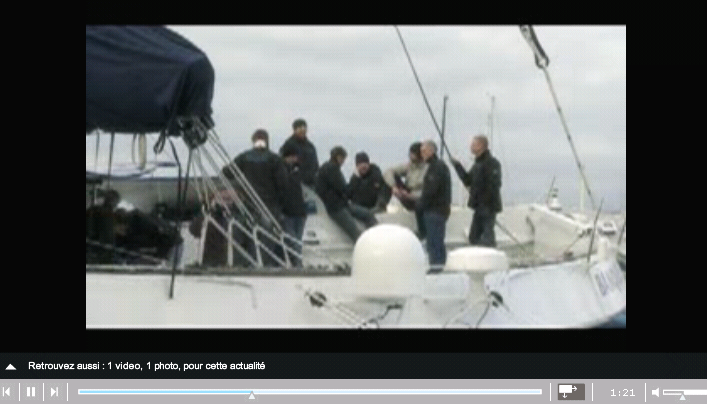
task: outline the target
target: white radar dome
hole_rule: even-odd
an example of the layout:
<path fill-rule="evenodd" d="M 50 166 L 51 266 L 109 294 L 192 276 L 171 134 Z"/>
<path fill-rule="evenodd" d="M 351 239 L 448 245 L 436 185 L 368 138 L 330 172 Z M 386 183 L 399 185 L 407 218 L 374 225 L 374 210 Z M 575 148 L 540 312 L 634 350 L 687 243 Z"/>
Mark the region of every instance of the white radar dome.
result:
<path fill-rule="evenodd" d="M 352 267 L 352 278 L 356 294 L 363 297 L 374 298 L 384 298 L 405 297 L 423 294 L 425 283 L 425 278 L 428 268 L 428 263 L 421 243 L 411 230 L 402 226 L 390 224 L 381 224 L 368 229 L 359 238 L 354 247 Z"/>
<path fill-rule="evenodd" d="M 453 251 L 448 254 L 445 269 L 451 271 L 478 272 L 486 272 L 506 270 L 510 268 L 507 256 L 504 252 L 493 248 L 472 246 L 460 248 Z"/>

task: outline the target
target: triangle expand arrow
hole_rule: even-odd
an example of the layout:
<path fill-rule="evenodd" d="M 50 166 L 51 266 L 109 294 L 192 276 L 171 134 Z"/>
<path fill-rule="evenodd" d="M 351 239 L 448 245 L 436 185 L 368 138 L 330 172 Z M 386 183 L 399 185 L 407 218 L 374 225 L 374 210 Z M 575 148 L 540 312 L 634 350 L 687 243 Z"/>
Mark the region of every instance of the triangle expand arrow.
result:
<path fill-rule="evenodd" d="M 14 366 L 11 364 L 9 364 L 5 370 L 16 370 Z"/>

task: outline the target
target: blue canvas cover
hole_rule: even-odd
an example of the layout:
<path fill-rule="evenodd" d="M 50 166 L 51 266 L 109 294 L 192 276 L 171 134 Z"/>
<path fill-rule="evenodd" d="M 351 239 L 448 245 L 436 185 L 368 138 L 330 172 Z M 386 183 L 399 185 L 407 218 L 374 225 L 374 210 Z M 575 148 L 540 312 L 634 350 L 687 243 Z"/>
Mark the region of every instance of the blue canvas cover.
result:
<path fill-rule="evenodd" d="M 98 128 L 106 132 L 127 133 L 148 133 L 165 131 L 169 135 L 177 135 L 176 117 L 196 116 L 209 127 L 213 126 L 211 119 L 211 105 L 214 83 L 214 70 L 206 55 L 189 41 L 167 28 L 155 26 L 86 26 L 86 134 Z"/>

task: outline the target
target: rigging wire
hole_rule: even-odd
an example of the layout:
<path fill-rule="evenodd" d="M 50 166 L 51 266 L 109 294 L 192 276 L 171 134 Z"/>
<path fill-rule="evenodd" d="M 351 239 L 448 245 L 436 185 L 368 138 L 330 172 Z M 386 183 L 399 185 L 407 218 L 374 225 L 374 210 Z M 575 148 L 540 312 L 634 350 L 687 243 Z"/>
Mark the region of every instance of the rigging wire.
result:
<path fill-rule="evenodd" d="M 443 147 L 447 152 L 449 157 L 451 161 L 453 158 L 447 146 L 444 142 L 444 138 L 442 136 L 442 132 L 433 113 L 418 76 L 408 51 L 401 34 L 397 26 L 394 26 L 401 42 L 405 53 L 412 69 L 414 75 L 424 99 L 426 105 L 434 124 L 437 131 L 443 141 Z"/>

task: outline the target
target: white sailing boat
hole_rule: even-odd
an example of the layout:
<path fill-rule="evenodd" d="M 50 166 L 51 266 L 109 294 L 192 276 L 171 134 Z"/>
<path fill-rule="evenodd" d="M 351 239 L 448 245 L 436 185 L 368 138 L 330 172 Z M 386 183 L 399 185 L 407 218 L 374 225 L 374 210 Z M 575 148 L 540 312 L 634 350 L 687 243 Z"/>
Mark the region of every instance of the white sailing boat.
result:
<path fill-rule="evenodd" d="M 308 218 L 302 243 L 285 234 L 221 144 L 216 133 L 203 117 L 188 111 L 177 115 L 177 133 L 190 147 L 189 167 L 197 174 L 190 183 L 202 204 L 205 219 L 199 238 L 193 238 L 184 225 L 181 230 L 183 242 L 172 258 L 155 265 L 87 264 L 86 291 L 86 328 L 123 327 L 334 328 L 361 327 L 426 328 L 562 328 L 595 327 L 626 308 L 626 285 L 617 262 L 613 245 L 605 238 L 585 237 L 577 222 L 563 220 L 563 216 L 543 205 L 524 205 L 505 210 L 499 219 L 506 231 L 499 238 L 499 249 L 466 246 L 466 233 L 473 212 L 465 208 L 454 209 L 448 222 L 446 242 L 449 253 L 443 272 L 428 275 L 429 265 L 422 245 L 413 232 L 415 221 L 413 214 L 399 209 L 376 216 L 381 224 L 365 231 L 355 245 L 327 215 L 320 199 L 308 188 L 305 197 L 316 209 Z M 190 268 L 188 264 L 202 259 L 208 226 L 213 226 L 227 241 L 228 264 L 239 258 L 248 262 L 249 267 Z M 592 240 L 598 246 L 596 255 L 576 243 L 563 250 L 558 242 L 539 242 L 558 237 L 569 243 L 575 238 Z M 208 206 L 213 201 L 226 211 L 226 223 L 216 220 Z M 304 261 L 304 269 L 289 269 L 292 255 Z M 279 268 L 267 268 L 262 264 L 267 256 L 279 263 Z M 234 179 L 230 181 L 219 174 L 221 167 L 227 167 Z M 272 244 L 289 253 L 279 256 Z M 89 64 L 87 26 L 87 89 Z M 291 246 L 301 243 L 302 255 Z M 87 90 L 87 134 L 89 130 L 88 94 Z M 244 248 L 244 240 L 254 248 Z"/>

